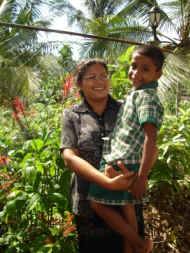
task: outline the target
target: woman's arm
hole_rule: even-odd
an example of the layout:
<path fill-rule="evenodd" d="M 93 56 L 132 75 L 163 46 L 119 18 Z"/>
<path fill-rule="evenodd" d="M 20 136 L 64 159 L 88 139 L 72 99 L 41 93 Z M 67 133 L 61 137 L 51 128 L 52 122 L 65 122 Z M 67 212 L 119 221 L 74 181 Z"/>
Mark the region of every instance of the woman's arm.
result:
<path fill-rule="evenodd" d="M 99 171 L 89 163 L 80 157 L 79 157 L 78 153 L 76 149 L 64 149 L 62 152 L 62 156 L 65 162 L 66 166 L 67 166 L 77 174 L 85 178 L 87 181 L 96 183 L 97 184 L 104 188 L 112 190 L 126 190 L 128 187 L 128 178 L 133 174 L 132 172 L 128 172 L 124 175 L 118 175 L 118 176 L 114 178 L 110 178 L 108 177 L 104 174 Z"/>

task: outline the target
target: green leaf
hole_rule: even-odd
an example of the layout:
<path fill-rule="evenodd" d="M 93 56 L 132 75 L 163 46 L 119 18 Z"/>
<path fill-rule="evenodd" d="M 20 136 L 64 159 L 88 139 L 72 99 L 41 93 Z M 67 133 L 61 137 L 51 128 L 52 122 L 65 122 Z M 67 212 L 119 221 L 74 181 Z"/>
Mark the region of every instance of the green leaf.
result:
<path fill-rule="evenodd" d="M 42 180 L 42 175 L 40 171 L 37 171 L 36 174 L 36 176 L 33 186 L 34 191 L 38 191 L 39 187 L 40 187 L 40 183 Z"/>
<path fill-rule="evenodd" d="M 33 139 L 31 143 L 32 144 L 32 148 L 37 151 L 39 152 L 43 147 L 44 145 L 44 141 L 41 139 Z"/>
<path fill-rule="evenodd" d="M 128 47 L 126 51 L 122 55 L 118 57 L 118 61 L 121 63 L 125 63 L 124 64 L 128 63 L 129 64 L 131 60 L 131 57 L 135 47 L 133 46 L 129 46 L 131 47 Z"/>
<path fill-rule="evenodd" d="M 33 185 L 35 181 L 37 172 L 36 168 L 33 166 L 28 166 L 22 169 L 24 179 L 31 185 Z"/>
<path fill-rule="evenodd" d="M 57 203 L 59 206 L 64 207 L 67 202 L 67 200 L 65 196 L 60 193 L 56 192 L 48 194 L 48 200 L 52 203 Z"/>
<path fill-rule="evenodd" d="M 37 193 L 33 193 L 30 195 L 29 196 L 30 199 L 29 199 L 27 207 L 28 211 L 32 211 L 33 209 L 37 209 L 37 207 L 39 207 L 41 203 L 41 196 Z"/>

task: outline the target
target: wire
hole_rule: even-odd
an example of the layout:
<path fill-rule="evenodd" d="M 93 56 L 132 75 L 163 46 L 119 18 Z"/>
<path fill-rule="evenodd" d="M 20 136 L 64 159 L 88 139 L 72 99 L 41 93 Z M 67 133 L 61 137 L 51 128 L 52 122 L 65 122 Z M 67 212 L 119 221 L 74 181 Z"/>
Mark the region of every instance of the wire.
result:
<path fill-rule="evenodd" d="M 94 35 L 81 33 L 74 32 L 62 30 L 53 29 L 49 28 L 41 27 L 36 27 L 28 25 L 24 25 L 12 23 L 2 22 L 0 20 L 0 25 L 2 26 L 13 27 L 22 29 L 26 29 L 39 31 L 50 32 L 64 34 L 72 35 L 77 36 L 94 39 L 100 39 L 109 41 L 113 41 L 117 42 L 130 44 L 137 45 L 144 45 L 144 43 L 124 39 L 120 39 L 112 37 L 107 37 Z"/>

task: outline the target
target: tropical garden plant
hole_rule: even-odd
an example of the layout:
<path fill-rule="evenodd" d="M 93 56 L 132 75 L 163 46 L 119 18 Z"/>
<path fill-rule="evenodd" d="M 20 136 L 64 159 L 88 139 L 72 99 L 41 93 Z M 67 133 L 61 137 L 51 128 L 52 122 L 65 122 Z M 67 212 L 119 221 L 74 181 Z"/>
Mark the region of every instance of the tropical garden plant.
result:
<path fill-rule="evenodd" d="M 0 83 L 0 101 L 6 104 L 15 96 L 26 95 L 37 86 L 38 80 L 38 76 L 33 67 L 37 62 L 37 58 L 39 54 L 39 50 L 33 50 L 33 46 L 37 41 L 37 34 L 35 31 L 31 31 L 21 30 L 18 33 L 17 29 L 1 26 L 0 29 L 1 34 L 0 43 L 0 68 L 1 72 Z M 10 22 L 37 26 L 41 25 L 46 26 L 50 23 L 40 19 L 40 13 L 38 4 L 42 3 L 44 1 L 26 1 L 12 0 L 10 1 L 4 0 L 0 2 L 0 15 L 1 21 L 6 22 Z"/>
<path fill-rule="evenodd" d="M 26 110 L 23 105 L 22 101 L 17 97 L 14 101 L 13 108 L 14 108 L 12 120 L 11 110 L 7 110 L 3 112 L 4 108 L 1 109 L 4 126 L 0 133 L 1 170 L 0 175 L 1 186 L 0 191 L 1 204 L 0 223 L 2 234 L 0 240 L 0 244 L 4 246 L 4 252 L 62 252 L 62 248 L 68 252 L 74 252 L 75 238 L 75 227 L 73 223 L 73 217 L 69 210 L 67 195 L 70 173 L 65 167 L 59 154 L 59 138 L 60 134 L 59 119 L 62 108 L 61 104 L 57 105 L 46 105 L 37 103 Z"/>

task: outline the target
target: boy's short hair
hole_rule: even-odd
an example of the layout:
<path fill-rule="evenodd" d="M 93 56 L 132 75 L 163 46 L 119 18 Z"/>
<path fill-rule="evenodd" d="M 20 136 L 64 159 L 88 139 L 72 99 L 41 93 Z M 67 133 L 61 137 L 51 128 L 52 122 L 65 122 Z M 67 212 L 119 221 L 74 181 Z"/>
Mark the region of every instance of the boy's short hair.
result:
<path fill-rule="evenodd" d="M 158 69 L 158 70 L 162 69 L 164 63 L 165 57 L 163 52 L 162 49 L 156 46 L 152 45 L 143 45 L 145 46 L 140 46 L 135 49 L 134 53 L 137 53 L 144 56 L 151 58 Z"/>

